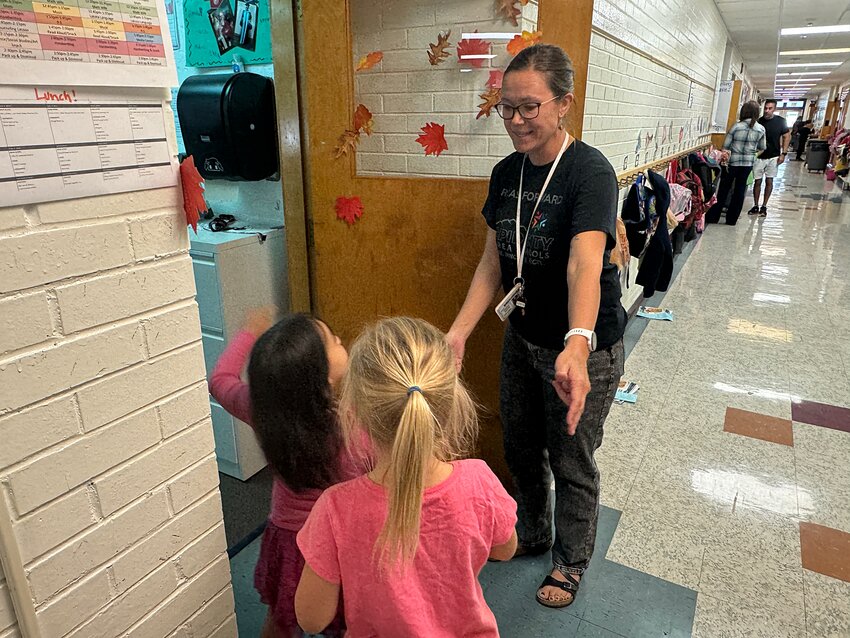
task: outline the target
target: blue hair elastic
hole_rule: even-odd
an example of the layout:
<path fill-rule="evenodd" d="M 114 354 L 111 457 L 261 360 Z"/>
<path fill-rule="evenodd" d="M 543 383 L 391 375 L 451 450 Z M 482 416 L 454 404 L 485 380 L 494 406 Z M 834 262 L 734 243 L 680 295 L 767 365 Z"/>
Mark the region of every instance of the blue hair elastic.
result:
<path fill-rule="evenodd" d="M 414 392 L 418 392 L 422 393 L 422 391 L 420 387 L 415 385 L 408 388 L 407 395 L 409 396 Z"/>

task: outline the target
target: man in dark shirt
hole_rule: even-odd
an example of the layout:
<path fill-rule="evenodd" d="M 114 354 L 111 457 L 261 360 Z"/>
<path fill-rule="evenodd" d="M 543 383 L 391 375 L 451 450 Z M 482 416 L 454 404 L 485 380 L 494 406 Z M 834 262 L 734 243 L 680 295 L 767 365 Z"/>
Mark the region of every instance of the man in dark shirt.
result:
<path fill-rule="evenodd" d="M 754 164 L 753 171 L 755 181 L 753 191 L 754 205 L 747 214 L 767 217 L 767 205 L 773 189 L 773 181 L 777 174 L 778 168 L 785 160 L 791 136 L 790 131 L 784 118 L 775 114 L 777 101 L 773 99 L 767 99 L 764 104 L 764 114 L 758 121 L 766 130 L 766 148 L 757 158 Z M 763 178 L 765 183 L 763 204 L 759 206 L 761 187 Z"/>

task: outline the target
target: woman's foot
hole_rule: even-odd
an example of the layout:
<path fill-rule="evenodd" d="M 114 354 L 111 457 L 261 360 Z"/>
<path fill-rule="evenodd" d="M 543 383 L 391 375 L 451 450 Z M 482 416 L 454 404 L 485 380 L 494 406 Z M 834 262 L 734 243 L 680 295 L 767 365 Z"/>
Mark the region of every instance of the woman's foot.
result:
<path fill-rule="evenodd" d="M 765 218 L 763 217 L 767 217 L 767 207 L 765 206 L 761 206 L 758 213 L 760 217 Z"/>
<path fill-rule="evenodd" d="M 583 570 L 577 569 L 573 571 L 580 573 L 563 573 L 559 568 L 555 567 L 538 589 L 536 596 L 538 602 L 545 606 L 555 608 L 562 608 L 570 605 L 574 600 L 579 588 L 579 584 Z"/>
<path fill-rule="evenodd" d="M 756 215 L 758 214 L 760 209 L 758 205 L 754 205 L 748 212 L 748 215 Z"/>

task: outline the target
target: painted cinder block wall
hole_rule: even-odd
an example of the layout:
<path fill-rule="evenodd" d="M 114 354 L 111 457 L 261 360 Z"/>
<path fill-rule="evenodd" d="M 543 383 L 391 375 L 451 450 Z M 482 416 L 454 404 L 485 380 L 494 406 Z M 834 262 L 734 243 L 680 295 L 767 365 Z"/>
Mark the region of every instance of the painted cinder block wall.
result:
<path fill-rule="evenodd" d="M 223 525 L 194 281 L 179 187 L 0 209 L 0 514 L 11 522 L 2 539 L 7 580 L 13 570 L 28 587 L 16 616 L 34 618 L 39 634 L 46 637 L 233 637 L 237 633 Z M 0 638 L 18 636 L 8 592 L 0 573 Z"/>

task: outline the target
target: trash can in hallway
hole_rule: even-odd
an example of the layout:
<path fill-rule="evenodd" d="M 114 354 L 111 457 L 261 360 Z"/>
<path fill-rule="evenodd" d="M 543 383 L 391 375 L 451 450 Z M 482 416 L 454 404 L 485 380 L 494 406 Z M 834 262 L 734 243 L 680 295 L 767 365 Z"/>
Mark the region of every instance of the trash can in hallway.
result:
<path fill-rule="evenodd" d="M 812 140 L 807 143 L 806 161 L 807 171 L 825 171 L 829 156 L 829 143 L 825 140 Z"/>

